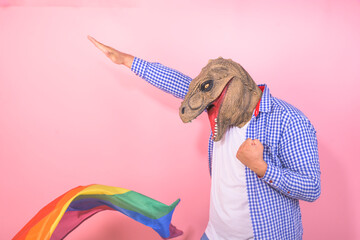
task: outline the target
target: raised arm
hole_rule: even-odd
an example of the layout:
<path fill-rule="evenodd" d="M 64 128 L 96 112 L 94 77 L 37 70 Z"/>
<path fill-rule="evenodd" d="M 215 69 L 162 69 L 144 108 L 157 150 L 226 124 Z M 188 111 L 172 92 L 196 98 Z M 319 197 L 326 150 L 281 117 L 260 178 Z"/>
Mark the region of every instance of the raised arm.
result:
<path fill-rule="evenodd" d="M 160 89 L 175 96 L 175 97 L 183 99 L 187 93 L 189 85 L 192 79 L 189 77 L 175 70 L 162 65 L 159 63 L 151 63 L 141 59 L 125 53 L 119 51 L 111 47 L 104 45 L 88 35 L 88 39 L 99 49 L 112 61 L 117 64 L 126 66 L 139 76 L 144 79 L 151 84 Z"/>
<path fill-rule="evenodd" d="M 279 155 L 284 166 L 281 167 L 268 164 L 265 176 L 261 179 L 276 189 L 280 191 L 285 195 L 292 198 L 299 199 L 311 202 L 317 200 L 321 193 L 320 178 L 320 171 L 317 140 L 316 135 L 316 131 L 310 123 L 305 121 L 293 120 L 289 125 L 283 136 L 283 144 L 280 150 Z"/>

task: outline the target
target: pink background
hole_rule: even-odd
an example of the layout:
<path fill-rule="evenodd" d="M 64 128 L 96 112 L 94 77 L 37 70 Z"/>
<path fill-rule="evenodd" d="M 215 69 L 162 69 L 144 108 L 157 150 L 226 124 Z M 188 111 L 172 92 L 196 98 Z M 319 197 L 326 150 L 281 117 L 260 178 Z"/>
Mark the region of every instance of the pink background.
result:
<path fill-rule="evenodd" d="M 210 179 L 207 162 L 207 144 L 209 124 L 205 115 L 190 124 L 183 124 L 178 116 L 178 108 L 181 101 L 152 87 L 124 67 L 113 64 L 85 38 L 89 34 L 108 45 L 148 60 L 160 62 L 195 77 L 208 60 L 220 56 L 231 58 L 244 66 L 257 83 L 267 83 L 272 94 L 300 108 L 317 128 L 322 176 L 322 196 L 314 203 L 301 202 L 304 228 L 304 239 L 360 239 L 360 188 L 358 142 L 360 114 L 358 90 L 360 86 L 360 2 L 335 0 L 299 1 L 194 1 L 189 0 L 169 1 L 164 0 L 100 1 L 0 0 L 0 210 L 0 239 L 9 239 L 45 205 L 56 197 L 75 186 L 96 183 L 132 189 L 168 204 L 180 197 L 182 201 L 175 212 L 173 222 L 186 233 L 177 239 L 199 239 L 206 226 L 208 218 Z M 69 235 L 68 239 L 160 239 L 155 232 L 115 212 L 104 212 L 93 217 Z"/>

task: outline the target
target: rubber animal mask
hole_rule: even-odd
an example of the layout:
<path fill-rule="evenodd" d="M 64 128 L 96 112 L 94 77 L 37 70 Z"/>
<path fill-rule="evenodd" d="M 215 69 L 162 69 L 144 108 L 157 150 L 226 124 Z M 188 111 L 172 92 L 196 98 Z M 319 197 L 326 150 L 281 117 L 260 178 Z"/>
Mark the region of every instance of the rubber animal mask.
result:
<path fill-rule="evenodd" d="M 253 112 L 262 96 L 262 92 L 250 76 L 241 65 L 229 59 L 224 59 L 220 57 L 213 60 L 209 60 L 208 64 L 204 67 L 198 76 L 191 81 L 188 92 L 180 106 L 179 113 L 181 118 L 184 123 L 190 122 L 198 116 L 205 110 L 207 111 L 213 135 L 213 140 L 218 141 L 222 138 L 228 127 L 233 126 L 242 127 L 251 119 Z"/>

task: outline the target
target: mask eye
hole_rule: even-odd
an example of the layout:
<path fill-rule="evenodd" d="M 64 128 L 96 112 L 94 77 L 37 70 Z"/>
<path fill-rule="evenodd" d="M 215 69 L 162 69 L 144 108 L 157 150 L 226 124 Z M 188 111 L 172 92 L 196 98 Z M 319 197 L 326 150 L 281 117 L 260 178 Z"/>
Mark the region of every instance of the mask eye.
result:
<path fill-rule="evenodd" d="M 207 80 L 209 81 L 204 81 L 206 82 L 202 83 L 200 89 L 201 87 L 201 91 L 206 92 L 210 91 L 212 89 L 213 85 L 213 80 Z"/>

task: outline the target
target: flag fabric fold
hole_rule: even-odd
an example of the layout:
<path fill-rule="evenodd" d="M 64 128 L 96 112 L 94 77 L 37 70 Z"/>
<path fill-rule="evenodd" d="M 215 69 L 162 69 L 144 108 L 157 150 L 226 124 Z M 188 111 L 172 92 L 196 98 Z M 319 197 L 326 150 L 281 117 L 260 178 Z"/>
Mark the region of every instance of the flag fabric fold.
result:
<path fill-rule="evenodd" d="M 39 211 L 17 234 L 13 239 L 20 240 L 56 240 L 65 238 L 67 235 L 88 218 L 101 211 L 108 210 L 112 210 L 120 212 L 141 223 L 153 229 L 163 238 L 172 238 L 181 235 L 182 231 L 179 230 L 171 224 L 171 219 L 174 211 L 180 199 L 177 200 L 169 206 L 139 193 L 127 189 L 103 185 L 93 184 L 94 185 L 80 186 L 72 189 L 54 200 Z"/>

